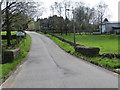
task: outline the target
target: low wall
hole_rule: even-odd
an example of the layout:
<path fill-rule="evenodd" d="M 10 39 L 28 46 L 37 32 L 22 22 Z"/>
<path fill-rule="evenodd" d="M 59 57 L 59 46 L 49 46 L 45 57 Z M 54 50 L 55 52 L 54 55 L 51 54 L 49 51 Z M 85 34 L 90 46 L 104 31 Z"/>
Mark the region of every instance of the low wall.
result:
<path fill-rule="evenodd" d="M 20 48 L 16 48 L 18 49 L 6 50 L 5 50 L 3 54 L 2 63 L 10 62 L 16 59 L 20 54 Z"/>
<path fill-rule="evenodd" d="M 15 35 L 11 35 L 11 39 L 16 39 L 18 37 Z M 7 35 L 2 35 L 2 39 L 7 39 Z"/>
<path fill-rule="evenodd" d="M 120 58 L 120 54 L 116 54 L 106 53 L 104 54 L 98 55 L 104 58 L 105 57 L 112 59 L 113 58 Z"/>
<path fill-rule="evenodd" d="M 92 57 L 95 56 L 99 56 L 99 54 L 100 48 L 94 47 L 88 47 L 77 45 L 75 48 L 76 51 L 84 55 Z"/>
<path fill-rule="evenodd" d="M 24 36 L 21 36 L 11 35 L 11 39 L 16 39 L 22 37 L 20 38 L 24 38 Z M 7 39 L 7 36 L 6 35 L 2 35 L 2 40 Z"/>

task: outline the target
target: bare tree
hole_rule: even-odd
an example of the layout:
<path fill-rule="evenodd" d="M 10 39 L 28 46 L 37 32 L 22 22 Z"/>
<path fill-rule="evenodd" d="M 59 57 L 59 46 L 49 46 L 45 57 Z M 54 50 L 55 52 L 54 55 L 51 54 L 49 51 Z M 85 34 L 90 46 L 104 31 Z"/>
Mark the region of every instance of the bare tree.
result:
<path fill-rule="evenodd" d="M 94 18 L 96 14 L 95 15 L 95 11 L 96 13 L 95 8 L 91 8 L 87 6 L 86 6 L 84 2 L 76 2 L 75 4 L 76 6 L 75 11 L 74 15 L 75 13 L 75 18 L 77 25 L 76 23 L 77 27 L 76 25 L 77 31 L 82 32 L 80 31 L 88 32 L 92 32 L 93 30 L 94 24 L 93 23 L 95 22 L 95 18 Z"/>
<path fill-rule="evenodd" d="M 2 18 L 1 17 L 2 17 L 1 13 L 2 15 L 1 10 L 1 6 L 3 2 L 3 0 L 1 0 L 0 5 L 0 40 L 1 42 L 2 37 L 1 39 L 1 34 L 2 22 Z M 0 42 L 0 58 L 0 60 L 1 58 L 0 63 L 2 59 L 2 46 Z"/>
<path fill-rule="evenodd" d="M 62 13 L 62 7 L 63 9 L 62 2 L 54 2 L 54 4 L 50 6 L 50 10 L 51 10 L 54 17 L 55 13 L 57 13 L 55 14 L 61 17 Z"/>
<path fill-rule="evenodd" d="M 98 15 L 97 16 L 99 24 L 101 24 L 101 28 L 100 32 L 102 33 L 102 25 L 104 17 L 106 13 L 105 13 L 108 6 L 108 4 L 107 6 L 104 2 L 100 2 L 97 6 L 97 13 Z"/>
<path fill-rule="evenodd" d="M 1 19 L 2 15 L 1 8 L 3 1 L 4 0 L 1 0 L 0 5 L 0 30 L 2 26 L 2 17 Z"/>
<path fill-rule="evenodd" d="M 53 5 L 51 5 L 50 8 L 51 12 L 52 10 L 52 15 L 54 16 L 55 9 Z"/>
<path fill-rule="evenodd" d="M 62 11 L 62 9 L 63 7 L 61 2 L 57 2 L 59 3 L 56 3 L 58 9 L 57 10 L 59 16 L 61 17 Z"/>
<path fill-rule="evenodd" d="M 66 10 L 70 9 L 71 5 L 71 4 L 70 0 L 68 1 L 69 0 L 64 0 L 63 2 L 64 12 L 65 10 L 64 15 L 66 19 L 67 17 L 67 13 L 68 11 Z"/>

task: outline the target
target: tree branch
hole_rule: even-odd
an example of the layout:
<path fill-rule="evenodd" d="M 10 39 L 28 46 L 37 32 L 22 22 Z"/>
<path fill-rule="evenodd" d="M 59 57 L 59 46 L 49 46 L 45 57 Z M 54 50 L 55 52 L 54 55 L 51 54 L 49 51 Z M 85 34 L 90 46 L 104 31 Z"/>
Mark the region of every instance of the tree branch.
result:
<path fill-rule="evenodd" d="M 16 3 L 17 2 L 13 2 L 9 4 L 7 8 L 6 6 L 2 11 L 1 10 L 2 14 L 6 11 L 6 9 L 11 7 L 12 5 Z"/>

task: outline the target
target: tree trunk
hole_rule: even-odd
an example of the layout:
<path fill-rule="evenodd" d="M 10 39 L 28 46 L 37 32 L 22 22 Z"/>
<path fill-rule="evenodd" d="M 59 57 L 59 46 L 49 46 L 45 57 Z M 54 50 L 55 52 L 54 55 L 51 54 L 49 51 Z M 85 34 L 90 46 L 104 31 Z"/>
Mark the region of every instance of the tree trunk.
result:
<path fill-rule="evenodd" d="M 66 21 L 65 28 L 65 32 L 67 36 L 67 28 L 68 30 L 67 26 L 67 22 Z"/>
<path fill-rule="evenodd" d="M 61 27 L 60 32 L 61 30 L 61 36 L 63 33 L 63 31 Z"/>
<path fill-rule="evenodd" d="M 102 33 L 102 15 L 101 17 L 101 35 Z"/>
<path fill-rule="evenodd" d="M 10 2 L 6 2 L 6 24 L 7 36 L 7 45 L 8 47 L 11 46 L 11 41 L 10 43 L 11 38 L 11 34 L 10 25 L 9 14 L 9 10 L 8 3 Z"/>
<path fill-rule="evenodd" d="M 7 45 L 8 47 L 11 46 L 11 41 L 10 43 L 11 37 L 11 31 L 9 30 L 7 30 Z"/>

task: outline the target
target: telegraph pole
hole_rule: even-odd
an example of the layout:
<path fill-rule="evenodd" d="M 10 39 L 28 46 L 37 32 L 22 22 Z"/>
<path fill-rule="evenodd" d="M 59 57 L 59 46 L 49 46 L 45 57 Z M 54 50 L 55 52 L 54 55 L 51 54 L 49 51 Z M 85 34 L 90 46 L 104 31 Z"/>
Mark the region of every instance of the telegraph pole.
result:
<path fill-rule="evenodd" d="M 72 11 L 73 16 L 73 31 L 74 35 L 73 36 L 74 44 L 75 46 L 73 47 L 76 47 L 75 43 L 76 45 L 76 36 L 75 23 L 75 12 L 73 7 L 72 6 L 72 10 L 71 9 L 67 9 L 65 10 L 71 11 Z"/>

